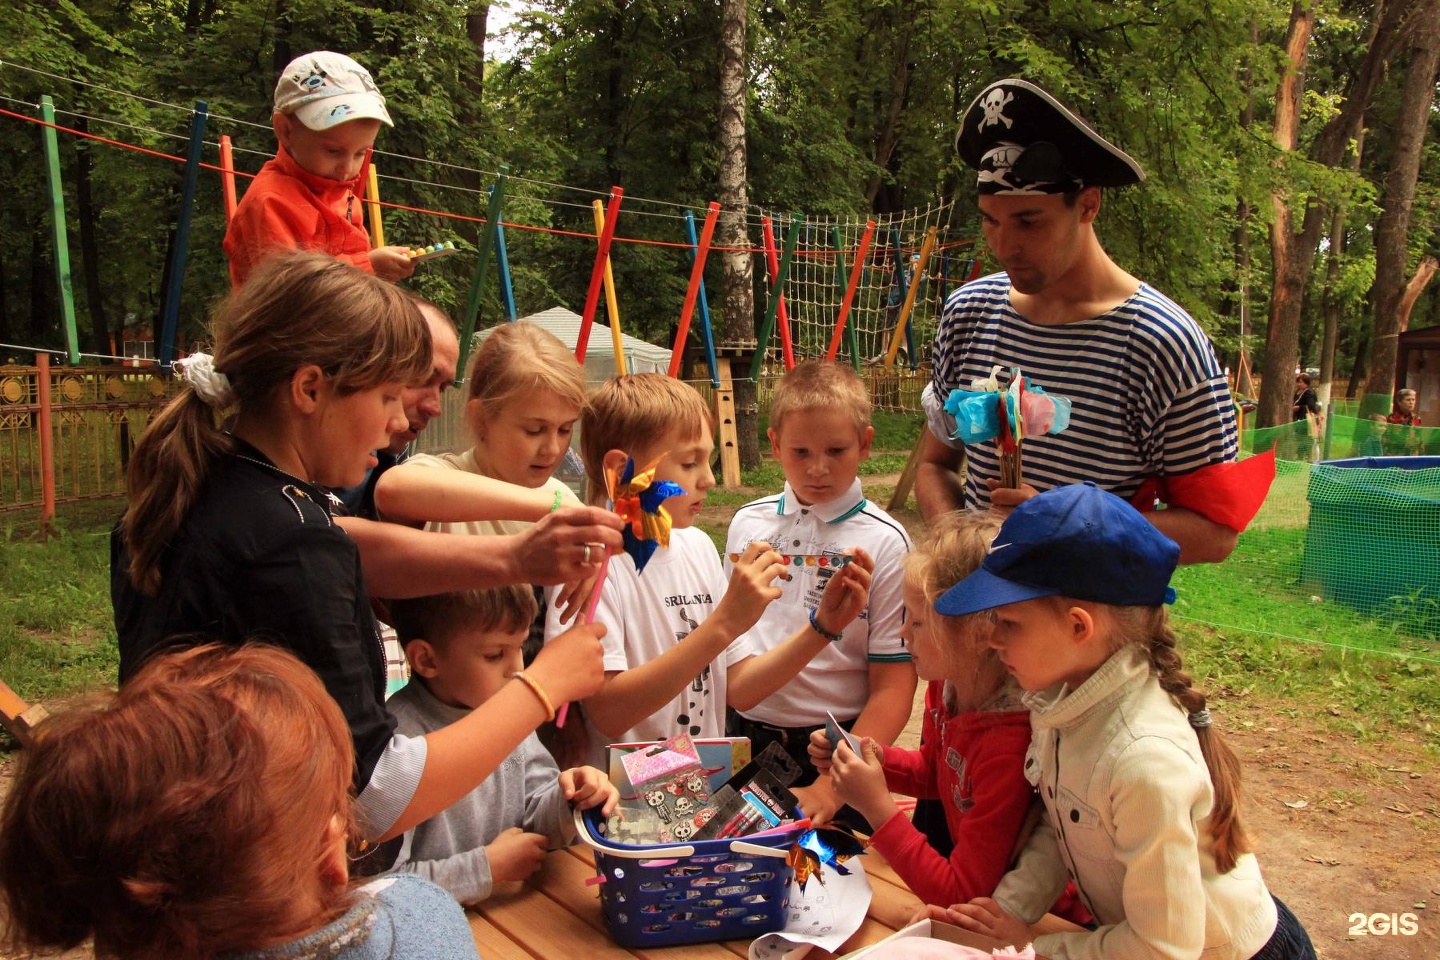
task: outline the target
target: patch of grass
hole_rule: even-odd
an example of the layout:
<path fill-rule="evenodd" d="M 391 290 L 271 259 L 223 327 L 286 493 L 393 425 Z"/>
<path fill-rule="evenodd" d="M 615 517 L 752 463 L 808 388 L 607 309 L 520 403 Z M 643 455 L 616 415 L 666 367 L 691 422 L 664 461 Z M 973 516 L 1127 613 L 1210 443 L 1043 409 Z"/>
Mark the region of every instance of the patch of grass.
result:
<path fill-rule="evenodd" d="M 109 549 L 108 524 L 65 531 L 45 542 L 17 537 L 13 527 L 0 534 L 0 675 L 20 696 L 32 702 L 73 695 L 114 685 L 118 669 L 118 653 L 109 599 Z"/>

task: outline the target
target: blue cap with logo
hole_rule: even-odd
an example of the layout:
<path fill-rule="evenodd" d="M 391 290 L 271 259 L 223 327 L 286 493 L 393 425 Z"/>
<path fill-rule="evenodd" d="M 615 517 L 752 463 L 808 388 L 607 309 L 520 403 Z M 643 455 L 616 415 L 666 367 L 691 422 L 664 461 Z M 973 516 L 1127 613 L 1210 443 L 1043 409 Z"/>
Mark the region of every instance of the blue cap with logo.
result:
<path fill-rule="evenodd" d="M 1113 605 L 1157 606 L 1175 599 L 1168 582 L 1178 563 L 1180 548 L 1126 501 L 1087 482 L 1055 488 L 1037 495 L 1018 506 L 1004 522 L 980 568 L 945 592 L 935 603 L 936 612 L 951 617 L 1047 596 L 1058 596 Z"/>

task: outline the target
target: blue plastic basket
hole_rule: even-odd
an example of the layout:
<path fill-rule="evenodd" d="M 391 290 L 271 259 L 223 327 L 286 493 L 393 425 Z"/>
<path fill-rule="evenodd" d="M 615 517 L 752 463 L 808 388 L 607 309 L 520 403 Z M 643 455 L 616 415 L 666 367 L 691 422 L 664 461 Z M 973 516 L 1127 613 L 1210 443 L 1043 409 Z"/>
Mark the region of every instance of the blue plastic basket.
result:
<path fill-rule="evenodd" d="M 594 851 L 603 913 L 614 942 L 622 947 L 661 947 L 711 941 L 753 938 L 782 929 L 786 923 L 789 891 L 794 871 L 785 861 L 788 850 L 803 831 L 803 826 L 751 839 L 696 840 L 684 844 L 635 846 L 612 843 L 600 835 L 602 824 L 595 809 L 575 816 L 578 837 Z"/>

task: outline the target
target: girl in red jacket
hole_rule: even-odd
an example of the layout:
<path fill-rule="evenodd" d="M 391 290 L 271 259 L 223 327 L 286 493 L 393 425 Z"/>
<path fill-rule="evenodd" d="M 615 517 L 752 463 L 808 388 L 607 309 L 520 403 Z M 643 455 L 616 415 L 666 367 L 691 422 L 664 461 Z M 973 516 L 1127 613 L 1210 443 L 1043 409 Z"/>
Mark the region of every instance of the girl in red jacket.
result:
<path fill-rule="evenodd" d="M 986 616 L 949 618 L 934 613 L 933 602 L 947 588 L 979 567 L 998 529 L 998 521 L 984 515 L 958 512 L 938 517 L 907 559 L 904 582 L 906 622 L 903 632 L 919 677 L 929 682 L 925 698 L 922 747 L 915 751 L 864 740 L 864 758 L 843 745 L 834 755 L 822 729 L 812 736 L 810 752 L 820 770 L 829 769 L 837 794 L 876 827 L 871 842 L 919 897 L 929 904 L 953 904 L 960 895 L 988 896 L 1005 873 L 1027 818 L 1034 793 L 1022 771 L 1031 734 L 1029 712 L 1019 702 L 1020 691 L 986 643 L 991 623 Z M 941 800 L 954 846 L 949 860 L 939 854 L 897 806 L 890 792 Z"/>

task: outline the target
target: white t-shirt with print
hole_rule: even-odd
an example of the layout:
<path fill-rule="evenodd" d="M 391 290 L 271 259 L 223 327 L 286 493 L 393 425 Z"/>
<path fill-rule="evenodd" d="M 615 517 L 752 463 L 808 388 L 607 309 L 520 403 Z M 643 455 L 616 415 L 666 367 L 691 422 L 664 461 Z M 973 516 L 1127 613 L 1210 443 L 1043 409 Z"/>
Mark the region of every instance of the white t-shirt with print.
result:
<path fill-rule="evenodd" d="M 603 663 L 607 672 L 628 670 L 660 656 L 689 634 L 712 613 L 721 600 L 728 582 L 718 553 L 708 535 L 695 528 L 672 530 L 669 547 L 658 547 L 641 574 L 637 573 L 632 558 L 623 554 L 612 557 L 594 619 L 606 625 Z M 725 737 L 726 678 L 729 666 L 751 655 L 751 647 L 742 637 L 732 643 L 662 709 L 614 739 L 590 725 L 590 763 L 605 769 L 605 747 L 611 742 L 658 741 L 683 732 L 701 738 Z M 546 639 L 562 632 L 553 606 L 547 618 Z"/>

